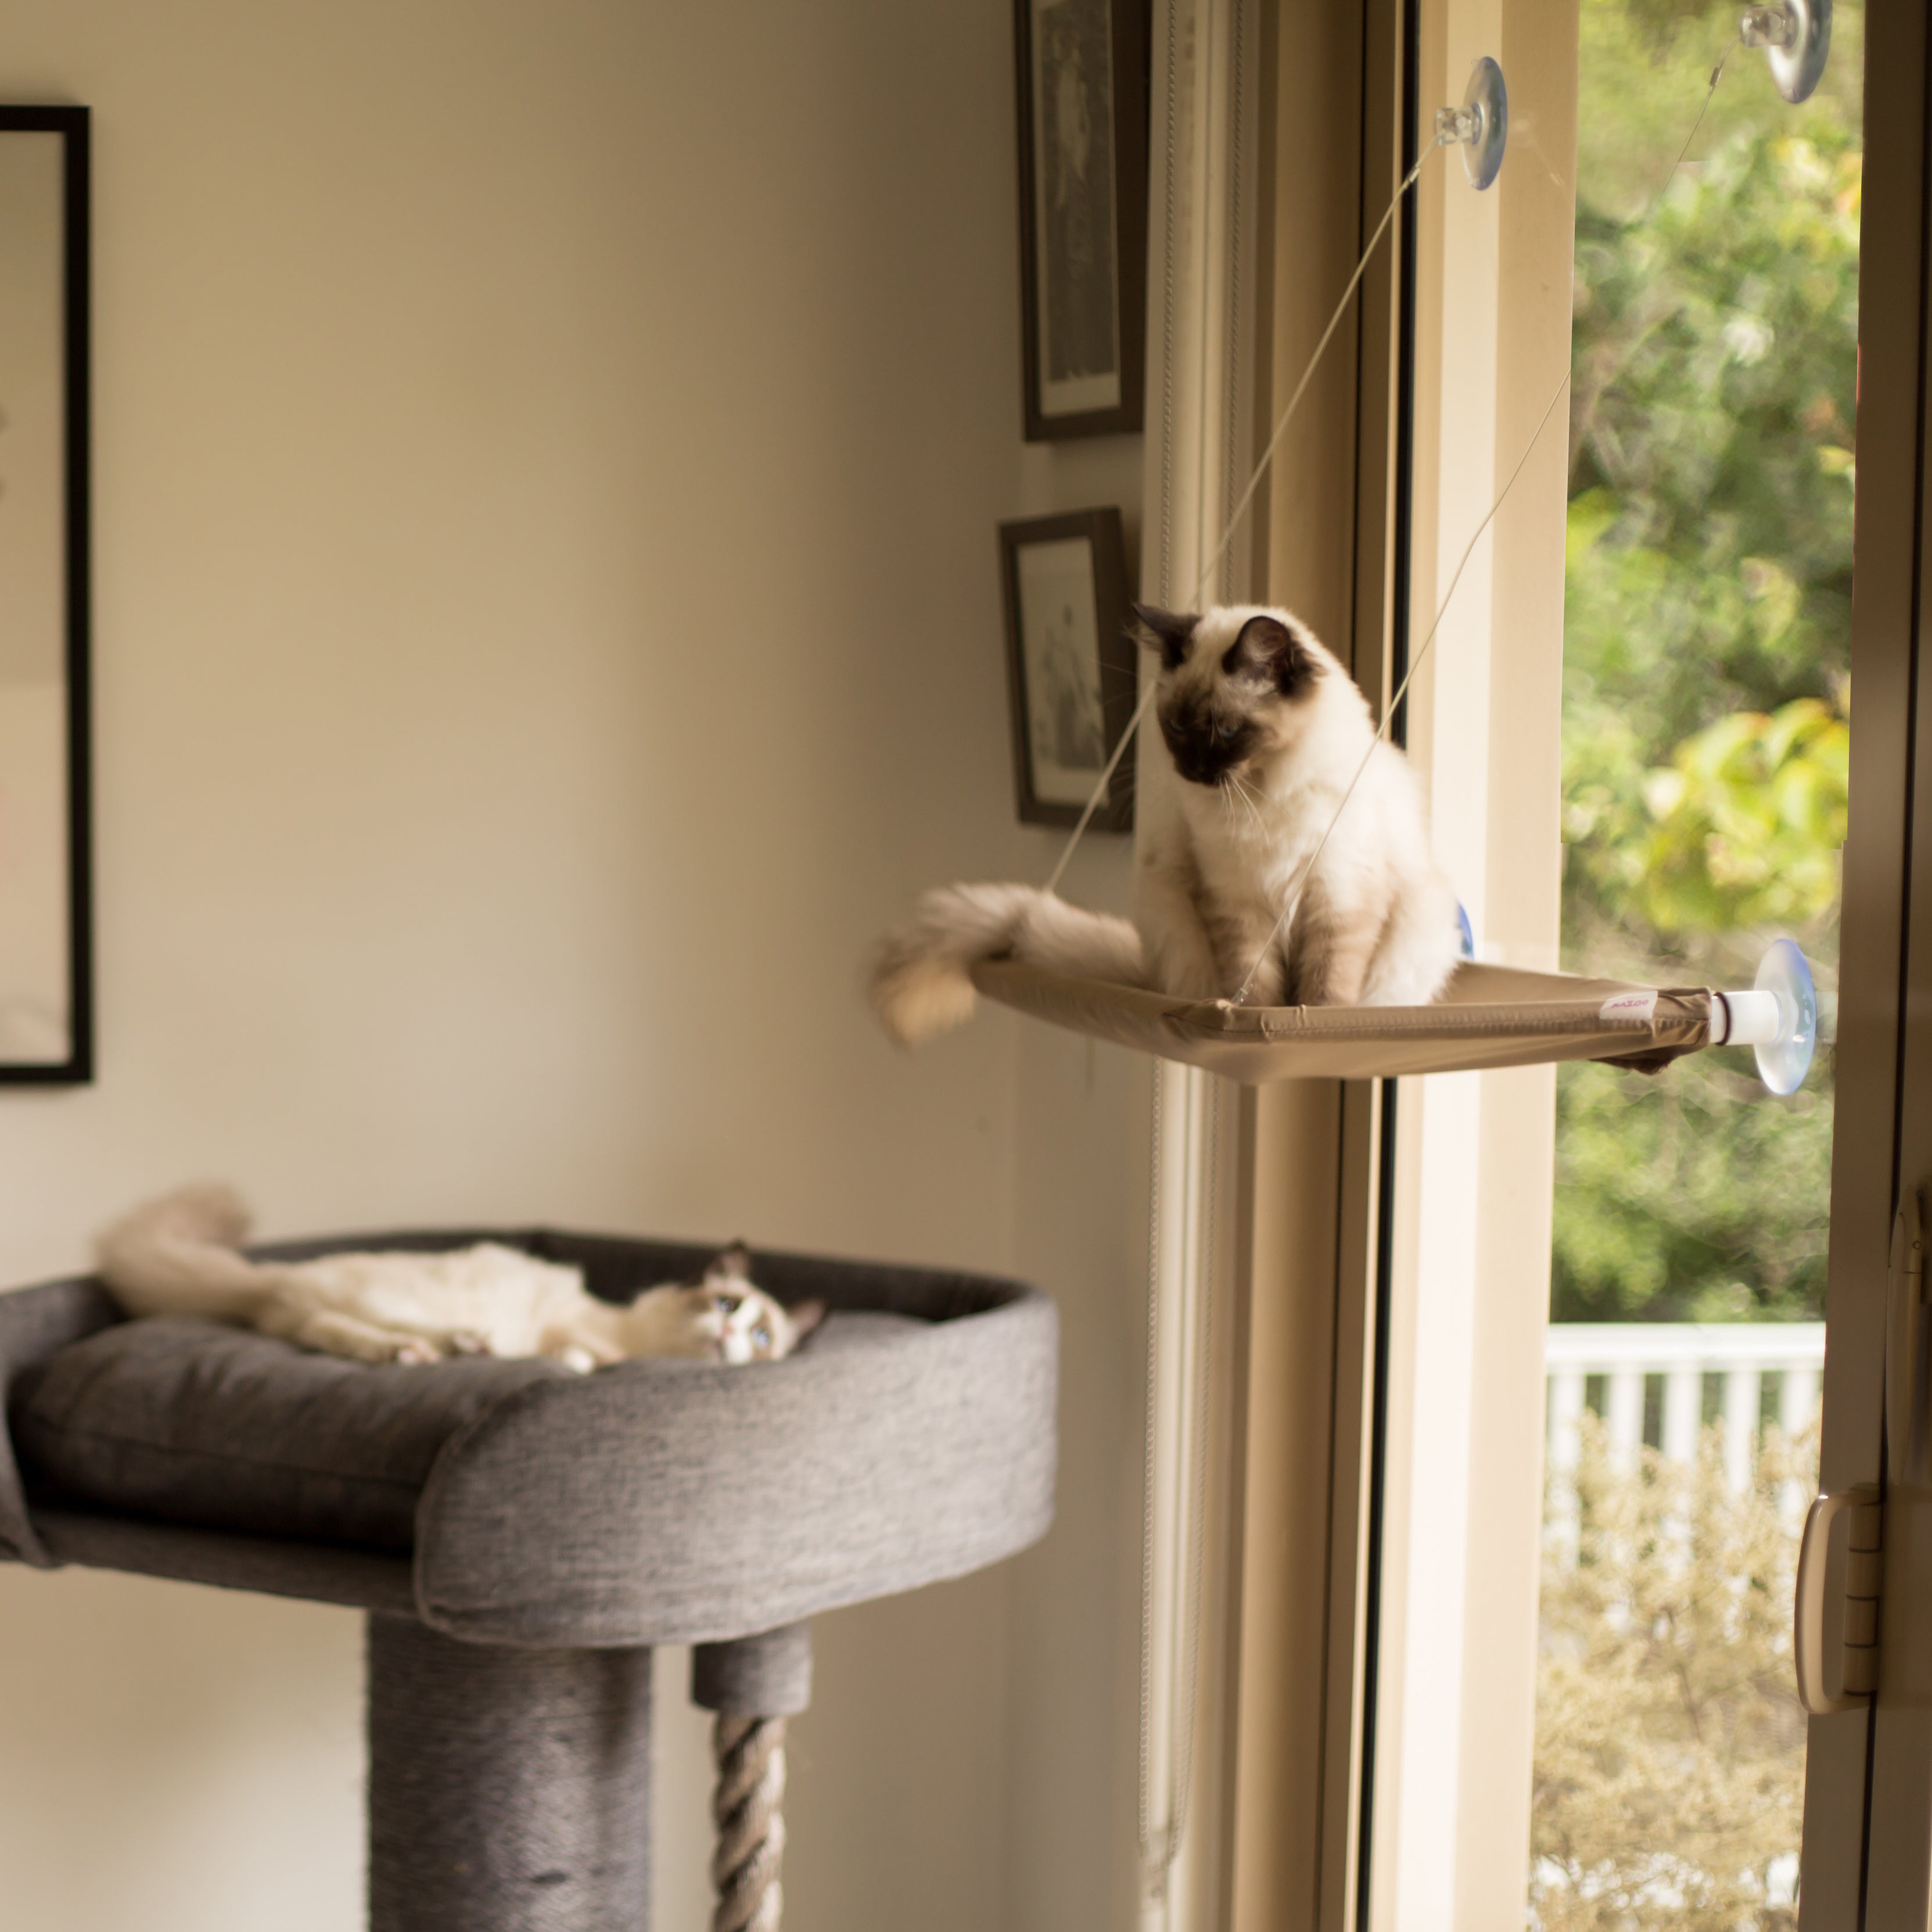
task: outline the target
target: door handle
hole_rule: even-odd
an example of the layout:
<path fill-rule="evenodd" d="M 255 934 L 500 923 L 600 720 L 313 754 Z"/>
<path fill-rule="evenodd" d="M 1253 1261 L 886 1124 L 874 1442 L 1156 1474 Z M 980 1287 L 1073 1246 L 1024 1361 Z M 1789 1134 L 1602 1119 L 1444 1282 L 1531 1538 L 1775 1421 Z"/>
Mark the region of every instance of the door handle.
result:
<path fill-rule="evenodd" d="M 1794 1658 L 1799 1701 L 1807 1713 L 1814 1717 L 1856 1707 L 1876 1689 L 1878 1600 L 1882 1578 L 1882 1509 L 1876 1486 L 1862 1485 L 1817 1496 L 1808 1513 L 1798 1555 L 1794 1623 Z M 1840 1652 L 1843 1660 L 1842 1686 L 1836 1694 L 1827 1690 L 1826 1676 L 1826 1620 L 1829 1546 L 1832 1527 L 1841 1514 L 1848 1516 L 1846 1563 Z"/>

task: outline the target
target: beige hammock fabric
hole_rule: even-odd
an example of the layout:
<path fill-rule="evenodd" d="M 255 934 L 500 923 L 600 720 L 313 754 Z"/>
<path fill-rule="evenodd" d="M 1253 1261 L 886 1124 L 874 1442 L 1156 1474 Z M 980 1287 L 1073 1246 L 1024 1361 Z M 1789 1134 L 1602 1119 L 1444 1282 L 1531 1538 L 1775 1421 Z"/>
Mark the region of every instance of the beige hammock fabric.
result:
<path fill-rule="evenodd" d="M 1729 1030 L 1722 996 L 1706 988 L 1656 989 L 1626 982 L 1462 962 L 1439 1002 L 1425 1006 L 1237 1007 L 1226 1001 L 1196 1002 L 1106 982 L 1057 975 L 1008 958 L 980 963 L 971 976 L 982 994 L 1024 1013 L 1073 1030 L 1255 1084 L 1292 1078 L 1364 1078 L 1597 1059 L 1656 1072 L 1672 1060 L 1712 1044 Z"/>

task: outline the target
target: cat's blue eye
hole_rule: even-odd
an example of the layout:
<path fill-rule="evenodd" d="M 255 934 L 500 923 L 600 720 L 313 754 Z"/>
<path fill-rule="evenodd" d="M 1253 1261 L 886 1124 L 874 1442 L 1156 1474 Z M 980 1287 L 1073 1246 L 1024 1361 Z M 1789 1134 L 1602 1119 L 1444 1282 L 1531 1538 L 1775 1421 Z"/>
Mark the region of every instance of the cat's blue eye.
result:
<path fill-rule="evenodd" d="M 1238 727 L 1234 724 L 1223 722 L 1216 725 L 1216 736 L 1223 740 L 1232 739 L 1237 735 Z"/>
<path fill-rule="evenodd" d="M 760 1348 L 767 1348 L 770 1346 L 772 1340 L 771 1332 L 766 1324 L 760 1324 L 753 1330 L 753 1340 L 755 1345 Z"/>

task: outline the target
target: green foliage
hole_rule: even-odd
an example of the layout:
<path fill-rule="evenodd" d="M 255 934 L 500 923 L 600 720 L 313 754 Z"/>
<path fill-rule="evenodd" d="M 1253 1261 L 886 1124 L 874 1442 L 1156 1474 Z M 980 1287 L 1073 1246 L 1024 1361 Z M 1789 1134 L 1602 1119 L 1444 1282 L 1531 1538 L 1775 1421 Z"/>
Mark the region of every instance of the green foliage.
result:
<path fill-rule="evenodd" d="M 1654 1084 L 1615 1069 L 1590 1064 L 1567 1072 L 1560 1087 L 1557 1302 L 1562 1321 L 1755 1321 L 1814 1318 L 1823 1300 L 1831 1103 L 1816 1078 L 1783 1106 L 1766 1105 L 1754 1075 L 1708 1055 L 1679 1063 Z"/>
<path fill-rule="evenodd" d="M 1862 20 L 1855 6 L 1838 9 L 1828 86 L 1795 112 L 1776 100 L 1760 68 L 1735 55 L 1686 165 L 1662 185 L 1702 92 L 1704 72 L 1685 76 L 1698 38 L 1734 32 L 1735 11 L 1677 0 L 1585 0 L 1564 672 L 1564 950 L 1568 966 L 1654 983 L 1748 984 L 1766 940 L 1780 932 L 1798 939 L 1816 969 L 1828 1016 L 1835 980 L 1839 854 L 1846 828 L 1860 155 L 1857 86 Z M 1552 1316 L 1559 1320 L 1808 1317 L 1821 1311 L 1832 1111 L 1828 1049 L 1801 1095 L 1781 1102 L 1756 1086 L 1744 1054 L 1699 1055 L 1655 1081 L 1594 1066 L 1560 1071 Z"/>
<path fill-rule="evenodd" d="M 1576 787 L 1566 803 L 1565 824 L 1579 846 L 1580 887 L 1606 904 L 1621 906 L 1660 935 L 1716 934 L 1766 927 L 1815 929 L 1830 915 L 1839 893 L 1838 854 L 1847 828 L 1849 727 L 1828 703 L 1800 697 L 1772 713 L 1730 712 L 1678 744 L 1666 766 L 1643 769 L 1628 727 L 1613 727 L 1598 741 L 1576 747 Z"/>

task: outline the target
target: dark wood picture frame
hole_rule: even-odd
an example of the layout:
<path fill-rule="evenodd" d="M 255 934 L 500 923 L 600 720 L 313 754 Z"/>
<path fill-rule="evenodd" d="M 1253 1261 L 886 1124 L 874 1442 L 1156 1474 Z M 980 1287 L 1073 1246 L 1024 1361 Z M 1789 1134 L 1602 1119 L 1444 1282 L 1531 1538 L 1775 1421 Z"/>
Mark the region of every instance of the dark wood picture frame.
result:
<path fill-rule="evenodd" d="M 1076 824 L 1108 757 L 1130 725 L 1138 699 L 1138 646 L 1128 634 L 1131 606 L 1121 516 L 1117 508 L 1102 508 L 1004 523 L 998 526 L 1016 797 L 1022 822 L 1068 828 Z M 1093 829 L 1126 832 L 1132 830 L 1133 762 L 1124 757 L 1091 822 Z M 1042 614 L 1048 598 L 1061 605 L 1058 621 Z M 1066 758 L 1054 759 L 1056 739 Z"/>
<path fill-rule="evenodd" d="M 58 572 L 62 608 L 56 645 L 64 675 L 66 940 L 64 1054 L 51 1044 L 44 1057 L 0 1040 L 0 1084 L 67 1084 L 88 1083 L 94 1077 L 94 1038 L 90 748 L 91 527 L 91 363 L 90 117 L 84 106 L 0 105 L 0 137 L 22 134 L 50 135 L 59 141 L 59 318 L 60 478 L 43 496 L 58 496 L 64 548 Z M 0 482 L 5 482 L 5 452 L 0 450 Z"/>
<path fill-rule="evenodd" d="M 1024 440 L 1031 442 L 1140 431 L 1144 406 L 1150 0 L 1015 0 Z M 1076 191 L 1088 178 L 1086 166 L 1076 167 L 1071 194 L 1040 149 L 1060 130 L 1065 152 L 1090 160 L 1099 151 L 1111 158 L 1104 192 L 1096 170 L 1090 192 Z M 1112 372 L 1088 370 L 1108 332 L 1109 292 L 1115 364 Z M 1057 295 L 1064 323 L 1047 340 L 1047 300 Z M 1104 39 L 1106 99 L 1100 99 L 1097 76 L 1082 69 L 1100 64 Z M 1056 62 L 1056 85 L 1036 86 L 1036 69 Z M 1043 196 L 1050 193 L 1064 216 L 1042 222 Z M 1083 403 L 1082 392 L 1104 392 L 1111 374 L 1115 393 Z M 1102 244 L 1112 261 L 1093 258 Z"/>

